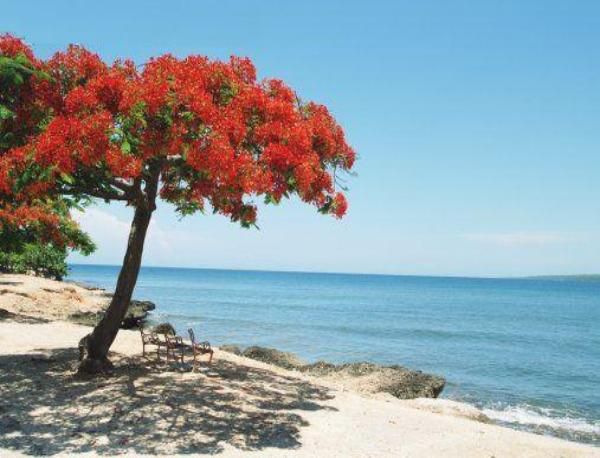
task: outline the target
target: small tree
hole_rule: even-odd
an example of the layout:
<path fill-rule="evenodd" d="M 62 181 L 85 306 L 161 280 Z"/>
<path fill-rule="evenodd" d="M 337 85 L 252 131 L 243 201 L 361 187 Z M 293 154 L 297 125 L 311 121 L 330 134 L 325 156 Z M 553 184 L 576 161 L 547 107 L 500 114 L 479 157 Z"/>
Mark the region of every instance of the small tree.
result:
<path fill-rule="evenodd" d="M 293 194 L 322 211 L 342 218 L 347 206 L 344 195 L 335 191 L 336 170 L 351 170 L 356 155 L 345 141 L 344 133 L 324 106 L 302 101 L 280 80 L 257 81 L 255 69 L 249 59 L 232 57 L 229 62 L 213 61 L 201 56 L 191 56 L 181 59 L 166 55 L 151 60 L 139 69 L 130 61 L 118 61 L 108 66 L 95 54 L 75 45 L 45 61 L 35 60 L 29 48 L 7 51 L 0 46 L 3 53 L 20 53 L 29 57 L 49 77 L 35 80 L 31 95 L 35 104 L 49 110 L 50 119 L 39 134 L 32 136 L 25 145 L 6 151 L 3 170 L 0 164 L 0 185 L 8 195 L 61 196 L 81 203 L 95 197 L 107 201 L 122 201 L 135 209 L 126 251 L 113 298 L 103 318 L 88 338 L 88 356 L 81 369 L 95 373 L 111 366 L 106 356 L 128 307 L 138 276 L 147 229 L 158 198 L 172 203 L 181 215 L 189 215 L 209 208 L 246 227 L 255 226 L 257 207 L 251 199 L 260 196 L 267 203 L 276 204 Z"/>
<path fill-rule="evenodd" d="M 46 210 L 57 219 L 52 228 L 59 235 L 55 241 L 45 236 L 48 226 L 37 224 L 34 220 L 22 225 L 18 219 L 10 218 L 0 218 L 0 272 L 21 273 L 30 273 L 49 278 L 62 279 L 67 273 L 68 269 L 66 260 L 70 250 L 76 250 L 85 255 L 89 255 L 95 250 L 95 246 L 87 234 L 80 229 L 69 216 L 69 208 L 64 200 L 59 200 Z"/>

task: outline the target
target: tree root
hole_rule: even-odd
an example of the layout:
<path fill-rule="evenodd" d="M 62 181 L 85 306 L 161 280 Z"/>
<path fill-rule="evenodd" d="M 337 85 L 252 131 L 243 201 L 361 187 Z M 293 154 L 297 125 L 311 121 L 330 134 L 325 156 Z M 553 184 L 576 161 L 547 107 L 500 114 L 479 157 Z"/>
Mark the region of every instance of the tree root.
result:
<path fill-rule="evenodd" d="M 79 366 L 77 372 L 78 375 L 109 375 L 114 371 L 114 366 L 111 361 L 107 358 L 99 359 L 93 359 L 88 357 L 83 360 Z"/>

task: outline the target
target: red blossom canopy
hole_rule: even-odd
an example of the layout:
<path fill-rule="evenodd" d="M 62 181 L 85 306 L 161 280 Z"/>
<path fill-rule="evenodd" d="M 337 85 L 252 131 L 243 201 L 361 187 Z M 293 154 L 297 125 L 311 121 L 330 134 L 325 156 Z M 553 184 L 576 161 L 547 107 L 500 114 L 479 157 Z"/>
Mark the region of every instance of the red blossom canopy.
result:
<path fill-rule="evenodd" d="M 257 207 L 252 199 L 260 195 L 270 204 L 294 194 L 325 212 L 342 218 L 348 207 L 344 196 L 335 190 L 336 170 L 350 171 L 356 155 L 346 142 L 343 131 L 324 106 L 303 102 L 280 80 L 257 81 L 255 69 L 249 59 L 232 57 L 228 62 L 213 61 L 199 55 L 180 59 L 168 54 L 137 67 L 130 61 L 118 61 L 108 66 L 98 56 L 79 46 L 71 46 L 47 60 L 38 60 L 23 42 L 9 35 L 0 36 L 0 224 L 60 225 L 51 210 L 53 202 L 74 204 L 97 198 L 126 202 L 135 209 L 124 260 L 109 307 L 87 340 L 88 355 L 79 369 L 88 372 L 102 372 L 111 367 L 107 354 L 128 308 L 140 268 L 146 234 L 158 196 L 174 205 L 183 216 L 209 207 L 246 227 L 255 224 Z M 57 238 L 62 232 L 55 227 L 49 235 Z"/>
<path fill-rule="evenodd" d="M 135 206 L 140 198 L 141 186 L 156 178 L 161 198 L 174 204 L 183 215 L 204 209 L 207 204 L 215 211 L 247 226 L 256 223 L 256 207 L 251 196 L 264 196 L 266 203 L 276 203 L 292 194 L 328 213 L 342 218 L 347 208 L 345 197 L 335 191 L 335 170 L 351 170 L 356 154 L 346 142 L 343 131 L 324 106 L 313 103 L 302 103 L 295 93 L 280 80 L 257 81 L 255 68 L 249 59 L 233 57 L 227 62 L 214 61 L 202 56 L 190 56 L 182 59 L 166 54 L 137 67 L 130 61 L 117 61 L 108 66 L 95 54 L 75 44 L 47 60 L 38 60 L 23 42 L 11 36 L 0 36 L 0 56 L 10 57 L 23 56 L 44 76 L 32 75 L 21 89 L 12 108 L 14 116 L 3 121 L 1 131 L 18 133 L 24 140 L 13 147 L 0 149 L 0 201 L 19 203 L 24 208 L 40 197 L 57 194 L 81 199 L 87 197 L 124 201 Z M 41 218 L 38 208 L 32 217 Z"/>

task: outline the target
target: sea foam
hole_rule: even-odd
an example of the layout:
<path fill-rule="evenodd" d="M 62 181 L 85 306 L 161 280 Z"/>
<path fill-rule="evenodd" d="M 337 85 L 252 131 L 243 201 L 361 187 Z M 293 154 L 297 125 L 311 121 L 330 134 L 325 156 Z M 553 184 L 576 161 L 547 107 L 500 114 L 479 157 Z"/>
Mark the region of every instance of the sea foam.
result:
<path fill-rule="evenodd" d="M 560 416 L 560 413 L 551 409 L 534 407 L 526 404 L 521 404 L 516 406 L 508 406 L 502 409 L 486 408 L 482 409 L 483 413 L 491 419 L 499 422 L 517 424 L 530 427 L 547 428 L 555 430 L 561 430 L 593 436 L 597 435 L 600 436 L 600 422 L 594 422 L 581 418 L 566 416 Z"/>

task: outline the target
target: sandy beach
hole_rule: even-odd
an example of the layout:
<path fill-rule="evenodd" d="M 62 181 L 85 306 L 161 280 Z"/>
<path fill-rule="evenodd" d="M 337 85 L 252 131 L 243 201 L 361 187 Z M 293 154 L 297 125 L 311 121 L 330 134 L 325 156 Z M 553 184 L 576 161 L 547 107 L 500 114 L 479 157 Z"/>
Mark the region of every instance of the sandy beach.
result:
<path fill-rule="evenodd" d="M 600 450 L 593 447 L 514 430 L 474 420 L 479 411 L 451 401 L 437 399 L 402 401 L 386 394 L 369 395 L 348 389 L 346 385 L 275 367 L 216 349 L 214 364 L 191 373 L 186 366 L 156 361 L 155 354 L 142 359 L 139 332 L 121 330 L 113 347 L 111 358 L 117 364 L 114 377 L 92 379 L 76 377 L 78 340 L 91 329 L 64 321 L 65 310 L 57 297 L 70 293 L 77 308 L 92 308 L 102 304 L 98 294 L 74 285 L 3 274 L 0 278 L 0 308 L 12 312 L 0 319 L 0 456 L 63 455 L 102 456 L 185 455 L 216 454 L 223 457 L 253 455 L 259 456 L 404 457 L 600 457 Z"/>

